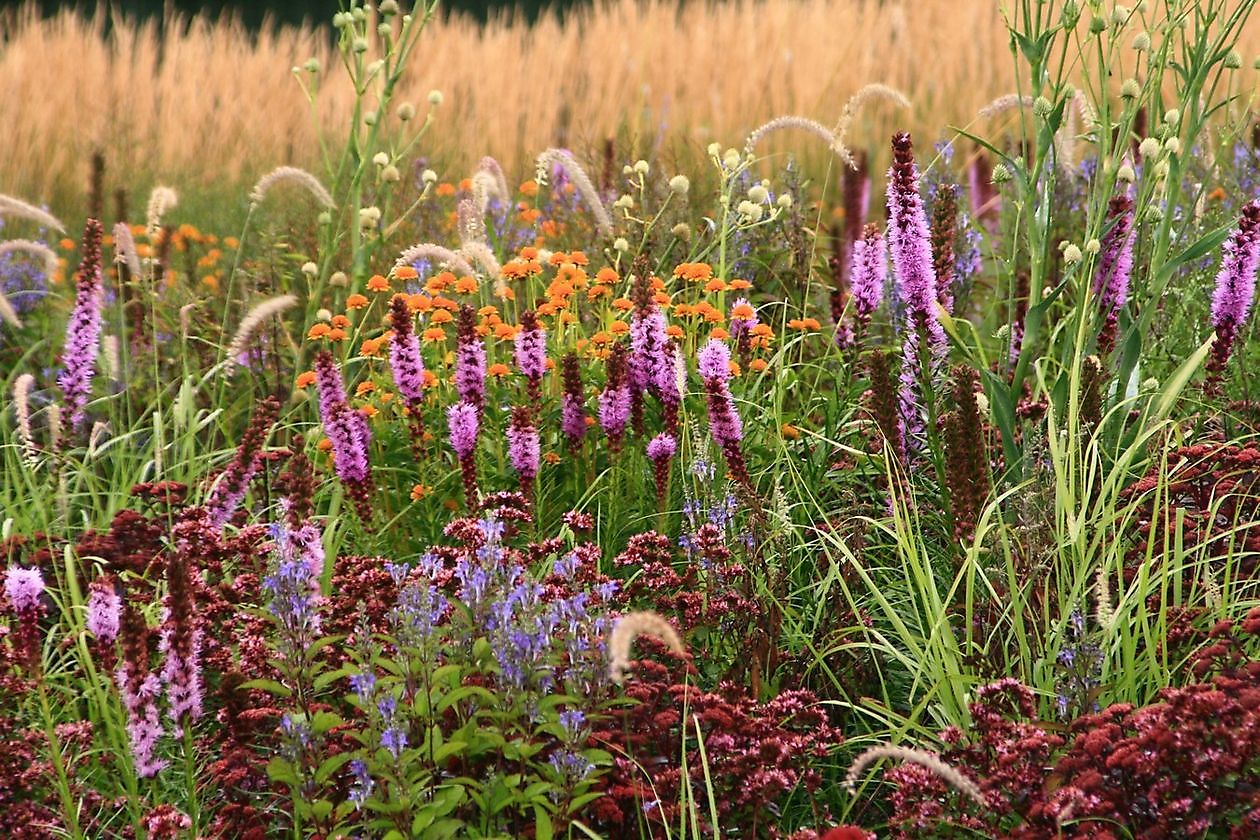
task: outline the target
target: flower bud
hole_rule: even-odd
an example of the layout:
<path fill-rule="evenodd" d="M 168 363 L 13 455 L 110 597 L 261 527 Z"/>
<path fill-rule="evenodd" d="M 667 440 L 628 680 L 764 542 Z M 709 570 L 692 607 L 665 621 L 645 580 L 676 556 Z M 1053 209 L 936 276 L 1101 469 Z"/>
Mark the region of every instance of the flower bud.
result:
<path fill-rule="evenodd" d="M 441 105 L 444 99 L 444 97 L 441 91 L 436 89 L 433 89 L 428 93 L 427 100 L 431 106 L 437 107 Z"/>
<path fill-rule="evenodd" d="M 315 314 L 316 319 L 325 322 L 332 320 L 332 312 L 326 308 L 319 308 Z"/>
<path fill-rule="evenodd" d="M 398 106 L 395 113 L 398 119 L 404 123 L 415 117 L 415 106 L 408 102 L 404 102 Z"/>
<path fill-rule="evenodd" d="M 1124 80 L 1121 87 L 1121 94 L 1122 98 L 1131 99 L 1138 97 L 1141 93 L 1141 85 L 1135 78 L 1129 78 Z"/>
<path fill-rule="evenodd" d="M 1082 250 L 1076 244 L 1068 244 L 1063 250 L 1063 259 L 1068 264 L 1072 264 L 1079 263 L 1083 257 Z"/>
<path fill-rule="evenodd" d="M 1242 65 L 1242 58 L 1238 51 L 1231 49 L 1226 55 L 1224 59 L 1224 66 L 1228 69 L 1239 69 Z"/>
<path fill-rule="evenodd" d="M 1164 146 L 1169 153 L 1174 155 L 1179 154 L 1180 150 L 1181 150 L 1180 141 L 1177 137 L 1170 137 L 1165 141 Z"/>
<path fill-rule="evenodd" d="M 392 165 L 388 165 L 382 169 L 380 177 L 383 182 L 390 183 L 395 183 L 399 181 L 401 177 L 401 175 L 397 167 Z"/>
<path fill-rule="evenodd" d="M 636 161 L 633 168 L 635 172 L 642 175 L 646 175 L 650 171 L 650 167 L 647 161 L 641 159 Z"/>
<path fill-rule="evenodd" d="M 624 253 L 629 250 L 629 242 L 623 237 L 619 237 L 614 240 L 613 246 L 614 250 Z"/>
<path fill-rule="evenodd" d="M 1135 37 L 1133 43 L 1133 48 L 1137 51 L 1146 51 L 1150 49 L 1151 45 L 1150 35 L 1146 32 L 1140 32 Z"/>
<path fill-rule="evenodd" d="M 731 170 L 738 168 L 741 162 L 742 158 L 738 150 L 731 148 L 724 153 L 723 162 L 724 167 Z"/>
<path fill-rule="evenodd" d="M 390 160 L 389 155 L 384 152 L 378 152 L 373 158 L 373 162 L 377 167 L 382 167 L 388 164 Z"/>
<path fill-rule="evenodd" d="M 398 13 L 399 9 L 397 0 L 383 0 L 378 6 L 378 11 L 385 16 L 392 16 Z"/>
<path fill-rule="evenodd" d="M 318 266 L 313 261 L 307 261 L 301 266 L 301 270 L 304 275 L 312 278 L 318 275 L 319 271 Z"/>
<path fill-rule="evenodd" d="M 354 39 L 352 43 L 352 50 L 356 53 L 363 53 L 367 51 L 369 45 L 365 37 L 359 36 Z"/>
<path fill-rule="evenodd" d="M 748 197 L 749 201 L 759 204 L 765 203 L 768 199 L 768 192 L 764 186 L 757 184 L 750 188 L 748 192 Z"/>
<path fill-rule="evenodd" d="M 328 282 L 330 286 L 337 287 L 344 287 L 348 285 L 348 277 L 343 271 L 337 271 L 331 275 Z"/>
<path fill-rule="evenodd" d="M 1157 155 L 1160 150 L 1160 144 L 1154 137 L 1147 137 L 1140 142 L 1138 150 L 1142 158 L 1151 158 Z"/>
<path fill-rule="evenodd" d="M 1121 165 L 1117 171 L 1117 180 L 1126 183 L 1133 183 L 1137 177 L 1131 164 L 1126 162 Z"/>
<path fill-rule="evenodd" d="M 1049 99 L 1044 96 L 1039 96 L 1034 100 L 1032 108 L 1034 115 L 1044 118 L 1050 115 L 1053 110 L 1053 105 Z"/>
<path fill-rule="evenodd" d="M 1087 254 L 1094 255 L 1099 254 L 1101 246 L 1100 240 L 1096 238 L 1091 238 L 1085 245 L 1084 249 Z"/>
<path fill-rule="evenodd" d="M 791 194 L 786 192 L 779 195 L 776 200 L 777 206 L 785 210 L 789 209 L 793 205 L 793 200 Z"/>
<path fill-rule="evenodd" d="M 318 73 L 320 68 L 320 63 L 317 58 L 311 57 L 303 64 L 303 69 L 312 74 Z"/>
<path fill-rule="evenodd" d="M 991 181 L 994 184 L 1000 184 L 1008 182 L 1013 178 L 1012 174 L 1010 170 L 1004 162 L 999 162 L 992 168 Z"/>
<path fill-rule="evenodd" d="M 669 183 L 669 187 L 672 192 L 682 195 L 688 193 L 690 184 L 689 179 L 684 175 L 679 174 L 670 179 Z"/>
<path fill-rule="evenodd" d="M 685 223 L 680 222 L 671 229 L 671 234 L 683 242 L 689 241 L 691 237 L 691 228 Z"/>
<path fill-rule="evenodd" d="M 437 173 L 431 169 L 426 169 L 422 171 L 421 177 L 422 183 L 426 184 L 426 185 L 435 183 L 438 179 Z"/>

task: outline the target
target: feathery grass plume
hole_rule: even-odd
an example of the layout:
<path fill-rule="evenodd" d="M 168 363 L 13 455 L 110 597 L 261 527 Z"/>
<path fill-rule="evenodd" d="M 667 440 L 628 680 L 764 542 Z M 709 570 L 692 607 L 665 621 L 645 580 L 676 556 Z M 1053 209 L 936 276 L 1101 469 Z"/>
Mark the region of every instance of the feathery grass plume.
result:
<path fill-rule="evenodd" d="M 58 451 L 61 444 L 62 432 L 61 407 L 55 403 L 47 407 L 49 440 L 48 446 L 51 451 Z"/>
<path fill-rule="evenodd" d="M 502 274 L 502 268 L 491 248 L 485 242 L 465 242 L 460 249 L 461 253 L 474 263 L 479 264 L 483 269 L 485 274 L 495 279 L 494 293 L 501 298 L 506 296 L 507 292 L 506 280 Z"/>
<path fill-rule="evenodd" d="M 23 322 L 10 302 L 4 294 L 0 291 L 0 320 L 8 323 L 16 329 L 21 329 L 23 326 Z"/>
<path fill-rule="evenodd" d="M 220 528 L 229 521 L 244 499 L 250 483 L 261 466 L 266 440 L 277 419 L 280 409 L 279 401 L 273 396 L 269 396 L 260 403 L 242 437 L 232 461 L 223 471 L 211 492 L 206 504 L 207 515 L 211 526 Z"/>
<path fill-rule="evenodd" d="M 460 275 L 472 276 L 476 273 L 465 257 L 443 246 L 433 243 L 417 243 L 402 251 L 394 265 L 394 269 L 410 266 L 421 260 L 433 260 Z"/>
<path fill-rule="evenodd" d="M 200 305 L 196 302 L 183 305 L 180 309 L 178 315 L 181 329 L 181 333 L 184 337 L 188 337 L 191 327 L 191 319 L 192 311 Z"/>
<path fill-rule="evenodd" d="M 8 195 L 0 194 L 0 218 L 23 218 L 36 223 L 40 227 L 53 229 L 59 232 L 64 232 L 64 226 L 58 219 L 47 212 L 35 206 Z"/>
<path fill-rule="evenodd" d="M 937 282 L 937 299 L 947 312 L 952 312 L 954 301 L 953 287 L 956 259 L 954 244 L 957 232 L 958 199 L 959 187 L 953 184 L 941 184 L 937 190 L 932 212 L 930 232 L 934 271 Z"/>
<path fill-rule="evenodd" d="M 1099 567 L 1095 580 L 1095 589 L 1096 605 L 1095 618 L 1100 628 L 1105 631 L 1110 629 L 1115 619 L 1115 612 L 1110 585 L 1110 581 L 1105 567 Z"/>
<path fill-rule="evenodd" d="M 477 206 L 482 213 L 486 211 L 492 198 L 497 198 L 500 202 L 505 204 L 511 200 L 511 194 L 502 168 L 496 159 L 490 156 L 485 156 L 480 160 L 472 178 L 472 193 Z"/>
<path fill-rule="evenodd" d="M 1021 108 L 1031 108 L 1035 100 L 1031 95 L 1007 94 L 995 98 L 979 110 L 978 116 L 985 119 L 993 118 L 1009 111 Z"/>
<path fill-rule="evenodd" d="M 978 378 L 975 369 L 961 363 L 954 370 L 953 400 L 955 408 L 945 416 L 946 478 L 954 527 L 955 539 L 969 540 L 973 534 L 988 492 L 987 449 L 976 393 Z"/>
<path fill-rule="evenodd" d="M 536 181 L 540 186 L 546 184 L 550 169 L 555 166 L 559 166 L 575 185 L 580 195 L 594 217 L 597 229 L 602 236 L 610 239 L 613 234 L 613 223 L 608 211 L 587 174 L 577 161 L 573 154 L 566 149 L 550 148 L 538 156 L 536 163 Z"/>
<path fill-rule="evenodd" d="M 1219 392 L 1221 379 L 1237 337 L 1250 312 L 1255 295 L 1257 268 L 1260 264 L 1260 201 L 1253 200 L 1243 208 L 1238 225 L 1223 247 L 1223 257 L 1213 294 L 1211 311 L 1215 337 L 1207 366 L 1206 392 L 1213 395 Z"/>
<path fill-rule="evenodd" d="M 121 371 L 119 341 L 117 335 L 107 334 L 101 338 L 101 356 L 106 377 L 113 382 L 121 381 Z"/>
<path fill-rule="evenodd" d="M 828 148 L 849 168 L 857 168 L 849 149 L 845 147 L 841 138 L 817 121 L 802 116 L 784 115 L 768 121 L 750 133 L 745 143 L 744 154 L 751 157 L 757 144 L 765 137 L 778 131 L 791 128 L 812 134 L 827 144 Z"/>
<path fill-rule="evenodd" d="M 1119 312 L 1127 302 L 1136 236 L 1134 225 L 1133 200 L 1127 195 L 1122 194 L 1113 197 L 1110 201 L 1107 215 L 1108 227 L 1101 244 L 1101 250 L 1093 283 L 1093 293 L 1099 296 L 1099 304 L 1104 320 L 1097 340 L 1099 356 L 1106 356 L 1114 346 L 1115 337 Z"/>
<path fill-rule="evenodd" d="M 163 219 L 178 203 L 178 195 L 173 189 L 165 186 L 156 186 L 150 194 L 146 210 L 146 231 L 150 242 L 154 241 L 162 227 Z"/>
<path fill-rule="evenodd" d="M 915 763 L 935 773 L 940 779 L 977 804 L 982 807 L 988 807 L 985 797 L 977 784 L 934 754 L 923 750 L 886 744 L 870 747 L 857 756 L 845 777 L 844 786 L 852 793 L 856 788 L 857 782 L 869 766 L 880 759 L 888 758 Z"/>
<path fill-rule="evenodd" d="M 14 239 L 0 242 L 0 257 L 17 252 L 27 252 L 42 259 L 44 273 L 50 278 L 58 269 L 58 259 L 55 253 L 44 243 L 26 239 Z"/>
<path fill-rule="evenodd" d="M 833 132 L 842 144 L 846 140 L 849 129 L 861 108 L 870 102 L 882 100 L 893 104 L 900 108 L 907 110 L 912 109 L 912 103 L 906 95 L 892 87 L 881 83 L 873 83 L 862 86 L 847 102 Z"/>
<path fill-rule="evenodd" d="M 62 357 L 63 370 L 57 379 L 70 413 L 69 421 L 72 427 L 78 426 L 84 418 L 84 411 L 90 395 L 99 343 L 102 318 L 101 312 L 102 286 L 101 246 L 103 231 L 100 222 L 89 218 L 85 224 L 82 261 L 78 272 L 76 302 L 68 323 Z"/>
<path fill-rule="evenodd" d="M 303 169 L 291 166 L 282 166 L 273 170 L 258 181 L 251 190 L 249 197 L 252 209 L 262 204 L 271 189 L 279 184 L 286 183 L 293 184 L 303 188 L 322 206 L 330 209 L 335 207 L 335 203 L 330 193 L 315 176 Z"/>
<path fill-rule="evenodd" d="M 613 682 L 621 684 L 629 667 L 632 644 L 641 635 L 650 635 L 664 643 L 678 657 L 686 657 L 686 649 L 680 636 L 673 626 L 663 616 L 647 610 L 624 614 L 616 619 L 608 639 L 607 646 L 609 661 L 609 675 Z"/>
<path fill-rule="evenodd" d="M 33 436 L 31 424 L 29 398 L 30 391 L 35 382 L 34 375 L 25 372 L 14 381 L 13 393 L 18 437 L 22 447 L 24 459 L 29 466 L 35 466 L 38 451 Z"/>
<path fill-rule="evenodd" d="M 277 316 L 294 307 L 299 302 L 295 295 L 288 294 L 267 299 L 253 306 L 242 320 L 227 349 L 224 368 L 226 373 L 231 373 L 240 358 L 246 354 L 255 334 L 261 325 L 272 317 Z"/>
<path fill-rule="evenodd" d="M 138 254 L 130 226 L 123 222 L 118 222 L 113 229 L 115 256 L 115 263 L 125 266 L 133 278 L 138 278 L 142 276 L 142 270 Z"/>
<path fill-rule="evenodd" d="M 487 234 L 483 213 L 479 211 L 473 199 L 463 198 L 457 204 L 457 228 L 461 245 L 461 250 L 468 244 L 485 242 Z"/>

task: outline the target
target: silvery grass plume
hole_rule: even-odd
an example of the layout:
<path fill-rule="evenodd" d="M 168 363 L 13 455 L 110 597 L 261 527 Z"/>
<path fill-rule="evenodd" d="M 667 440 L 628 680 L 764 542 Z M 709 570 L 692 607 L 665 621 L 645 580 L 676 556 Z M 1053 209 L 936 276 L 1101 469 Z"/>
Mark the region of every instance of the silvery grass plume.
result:
<path fill-rule="evenodd" d="M 473 198 L 480 212 L 485 212 L 492 198 L 496 198 L 502 203 L 507 203 L 510 199 L 510 192 L 502 168 L 496 159 L 490 156 L 485 156 L 479 161 L 478 166 L 471 179 Z"/>
<path fill-rule="evenodd" d="M 34 222 L 41 227 L 54 229 L 59 232 L 64 232 L 64 225 L 55 217 L 41 209 L 11 196 L 0 194 L 0 217 L 23 218 Z"/>
<path fill-rule="evenodd" d="M 252 210 L 262 203 L 271 189 L 278 184 L 288 183 L 303 187 L 321 206 L 330 209 L 336 206 L 330 193 L 314 175 L 298 167 L 282 166 L 273 170 L 258 181 L 251 191 L 249 197 Z"/>
<path fill-rule="evenodd" d="M 121 380 L 121 374 L 120 353 L 118 336 L 111 334 L 103 336 L 101 340 L 101 354 L 107 378 L 112 381 L 117 382 Z"/>
<path fill-rule="evenodd" d="M 259 327 L 270 318 L 281 314 L 296 305 L 299 299 L 294 295 L 290 294 L 269 298 L 256 305 L 246 314 L 227 348 L 225 363 L 225 372 L 231 373 L 239 357 L 246 353 L 249 345 Z"/>
<path fill-rule="evenodd" d="M 912 109 L 912 103 L 906 95 L 892 87 L 881 83 L 872 83 L 862 87 L 848 100 L 833 131 L 842 143 L 846 140 L 849 128 L 861 108 L 870 102 L 881 100 L 886 101 L 900 108 L 907 110 Z"/>
<path fill-rule="evenodd" d="M 636 638 L 642 635 L 650 635 L 665 643 L 674 654 L 685 657 L 686 650 L 681 638 L 672 625 L 662 615 L 649 611 L 640 611 L 624 614 L 617 619 L 608 640 L 609 676 L 617 685 L 622 682 L 629 665 L 632 644 Z"/>
<path fill-rule="evenodd" d="M 30 416 L 29 392 L 36 379 L 29 373 L 24 373 L 18 377 L 14 384 L 13 391 L 18 436 L 21 443 L 24 460 L 30 468 L 35 466 L 38 450 L 33 437 Z"/>
<path fill-rule="evenodd" d="M 871 764 L 883 758 L 890 758 L 915 763 L 928 769 L 956 790 L 982 807 L 989 807 L 981 790 L 973 781 L 935 755 L 926 751 L 891 745 L 877 745 L 864 751 L 855 759 L 846 776 L 844 785 L 851 793 L 855 790 L 857 781 Z"/>
<path fill-rule="evenodd" d="M 192 311 L 199 305 L 195 302 L 186 304 L 179 309 L 179 321 L 182 335 L 187 338 L 190 332 L 191 326 L 191 319 Z"/>
<path fill-rule="evenodd" d="M 845 147 L 841 138 L 821 124 L 814 120 L 800 116 L 787 115 L 774 118 L 753 131 L 747 138 L 744 148 L 745 155 L 752 155 L 757 144 L 765 137 L 780 130 L 792 128 L 811 133 L 826 143 L 829 148 L 847 167 L 856 168 L 856 164 L 850 151 Z"/>
<path fill-rule="evenodd" d="M 557 148 L 546 149 L 536 160 L 536 181 L 540 186 L 546 184 L 549 171 L 554 166 L 559 166 L 574 183 L 581 197 L 587 204 L 595 220 L 598 231 L 603 236 L 611 238 L 613 234 L 612 218 L 604 205 L 588 175 L 569 150 Z"/>
<path fill-rule="evenodd" d="M 417 243 L 404 250 L 395 262 L 394 269 L 405 267 L 423 259 L 432 259 L 462 275 L 472 275 L 476 273 L 465 257 L 456 252 L 435 243 Z"/>
<path fill-rule="evenodd" d="M 62 434 L 61 409 L 60 405 L 56 404 L 48 405 L 47 411 L 48 415 L 49 448 L 54 452 L 58 450 L 60 446 Z"/>
<path fill-rule="evenodd" d="M 0 256 L 18 252 L 27 252 L 42 259 L 44 264 L 44 273 L 51 278 L 58 268 L 58 259 L 56 255 L 46 244 L 26 239 L 15 239 L 0 243 Z"/>
<path fill-rule="evenodd" d="M 114 263 L 125 265 L 133 278 L 138 278 L 142 276 L 141 266 L 135 243 L 129 226 L 124 222 L 118 222 L 113 229 L 115 257 Z"/>
<path fill-rule="evenodd" d="M 154 188 L 150 194 L 146 211 L 146 233 L 150 240 L 154 240 L 160 230 L 164 216 L 178 205 L 178 194 L 171 188 L 164 186 L 159 186 Z"/>
<path fill-rule="evenodd" d="M 985 119 L 993 118 L 1009 111 L 1021 108 L 1031 108 L 1035 100 L 1031 95 L 1006 94 L 996 98 L 983 107 L 978 112 L 978 116 Z"/>
<path fill-rule="evenodd" d="M 21 329 L 23 324 L 15 309 L 4 294 L 0 291 L 0 320 L 7 322 L 17 329 Z"/>
<path fill-rule="evenodd" d="M 479 210 L 475 199 L 466 198 L 459 201 L 457 205 L 457 227 L 462 248 L 471 243 L 482 243 L 486 241 L 487 233 L 483 214 L 485 210 Z"/>
<path fill-rule="evenodd" d="M 491 248 L 485 242 L 468 242 L 462 246 L 461 253 L 465 256 L 481 266 L 484 270 L 487 276 L 495 278 L 495 293 L 501 296 L 506 292 L 506 283 L 502 273 L 502 268 Z"/>
<path fill-rule="evenodd" d="M 1097 573 L 1095 581 L 1096 610 L 1095 619 L 1103 631 L 1109 630 L 1115 618 L 1115 610 L 1113 604 L 1109 579 L 1105 568 L 1100 567 Z"/>

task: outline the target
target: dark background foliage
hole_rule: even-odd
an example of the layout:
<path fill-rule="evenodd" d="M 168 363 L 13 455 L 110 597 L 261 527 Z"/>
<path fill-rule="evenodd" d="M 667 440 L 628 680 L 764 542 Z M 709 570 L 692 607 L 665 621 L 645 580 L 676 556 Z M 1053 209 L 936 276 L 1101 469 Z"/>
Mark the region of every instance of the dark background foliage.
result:
<path fill-rule="evenodd" d="M 251 27 L 258 27 L 266 20 L 295 24 L 307 21 L 326 24 L 344 4 L 335 0 L 218 0 L 214 2 L 191 2 L 187 0 L 114 0 L 107 4 L 80 3 L 76 5 L 87 9 L 108 7 L 118 9 L 130 16 L 162 15 L 167 10 L 175 9 L 184 12 L 203 11 L 214 16 L 226 12 L 239 16 Z M 467 14 L 483 21 L 493 14 L 514 11 L 532 20 L 549 9 L 563 10 L 579 5 L 571 0 L 448 0 L 442 4 L 445 12 Z M 51 12 L 71 4 L 52 0 L 35 0 L 45 12 Z M 0 0 L 0 10 L 26 5 L 29 0 Z"/>

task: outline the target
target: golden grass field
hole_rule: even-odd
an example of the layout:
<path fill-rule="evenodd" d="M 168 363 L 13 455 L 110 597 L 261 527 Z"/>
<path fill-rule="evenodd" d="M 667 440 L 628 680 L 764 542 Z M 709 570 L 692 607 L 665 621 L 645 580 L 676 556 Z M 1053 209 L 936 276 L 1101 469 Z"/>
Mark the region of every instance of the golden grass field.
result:
<path fill-rule="evenodd" d="M 882 144 L 893 127 L 907 127 L 927 140 L 941 137 L 946 126 L 973 124 L 982 105 L 1014 89 L 1013 65 L 998 0 L 736 0 L 720 4 L 611 0 L 561 23 L 549 19 L 533 26 L 503 18 L 483 27 L 460 16 L 431 22 L 400 93 L 423 113 L 430 89 L 442 90 L 445 99 L 419 152 L 445 177 L 459 177 L 483 153 L 498 157 L 510 176 L 527 173 L 534 154 L 557 144 L 595 160 L 607 136 L 619 136 L 618 159 L 654 155 L 665 163 L 693 156 L 713 140 L 738 145 L 751 128 L 777 115 L 798 114 L 833 124 L 849 96 L 868 82 L 883 82 L 904 91 L 915 105 L 913 114 L 893 114 L 888 105 L 874 105 L 853 128 L 854 145 Z M 44 20 L 29 9 L 0 18 L 0 191 L 56 205 L 82 193 L 90 150 L 104 148 L 113 177 L 143 190 L 159 181 L 181 187 L 236 186 L 281 163 L 319 168 L 319 131 L 332 143 L 342 136 L 354 95 L 336 60 L 331 28 L 273 28 L 255 35 L 234 21 L 171 18 L 163 25 L 115 20 L 110 28 L 66 10 Z M 315 116 L 289 69 L 314 55 L 323 67 Z M 1260 44 L 1260 21 L 1254 21 L 1242 40 L 1247 55 L 1237 83 L 1243 91 L 1257 84 L 1251 60 Z M 787 133 L 775 138 L 779 148 L 806 148 L 817 142 Z"/>

